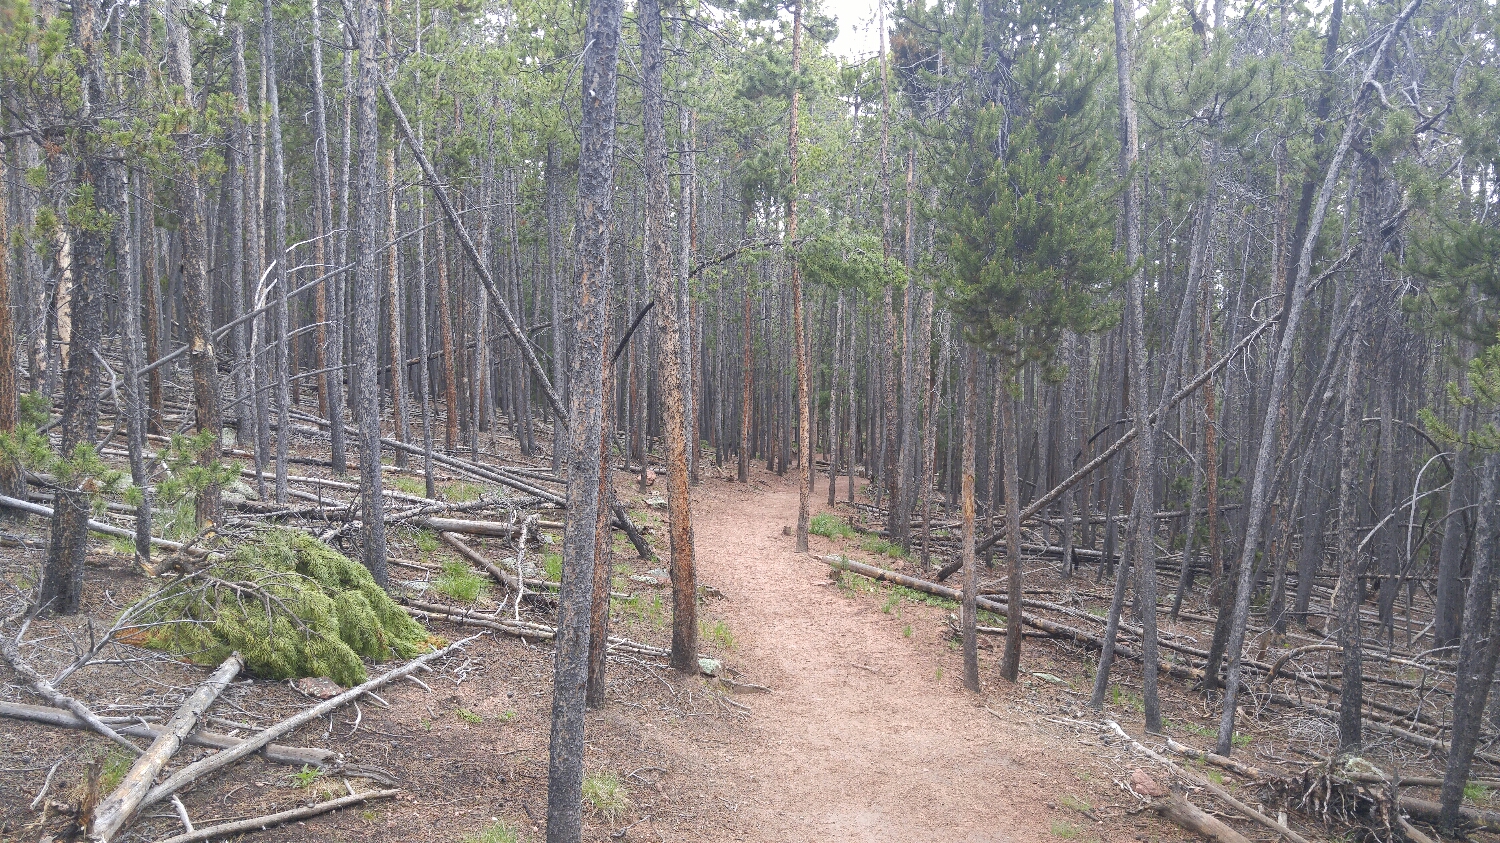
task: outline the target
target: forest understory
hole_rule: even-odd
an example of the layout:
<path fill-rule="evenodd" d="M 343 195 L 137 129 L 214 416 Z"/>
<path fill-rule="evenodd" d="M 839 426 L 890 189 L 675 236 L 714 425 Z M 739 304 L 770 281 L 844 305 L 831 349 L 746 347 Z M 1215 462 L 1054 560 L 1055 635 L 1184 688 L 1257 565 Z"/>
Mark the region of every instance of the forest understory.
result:
<path fill-rule="evenodd" d="M 996 676 L 1004 614 L 989 610 L 979 616 L 983 694 L 964 691 L 957 602 L 931 593 L 956 522 L 926 523 L 934 545 L 930 565 L 881 539 L 881 514 L 866 502 L 818 508 L 809 555 L 793 551 L 796 484 L 760 467 L 743 483 L 712 466 L 694 492 L 704 656 L 719 676 L 684 677 L 663 663 L 670 641 L 670 577 L 614 530 L 610 634 L 632 642 L 609 656 L 607 703 L 589 715 L 586 840 L 697 840 L 1167 841 L 1185 839 L 1182 828 L 1151 813 L 1140 772 L 1187 783 L 1187 796 L 1258 842 L 1280 839 L 1188 779 L 1131 749 L 1109 723 L 1309 838 L 1421 839 L 1379 814 L 1380 801 L 1395 792 L 1417 822 L 1435 820 L 1444 723 L 1452 669 L 1403 643 L 1431 620 L 1418 600 L 1400 618 L 1394 642 L 1370 641 L 1371 722 L 1377 724 L 1358 761 L 1328 765 L 1338 745 L 1329 638 L 1298 627 L 1281 636 L 1256 628 L 1234 760 L 1192 757 L 1212 745 L 1221 695 L 1195 687 L 1213 617 L 1195 594 L 1173 622 L 1162 624 L 1164 732 L 1145 734 L 1134 631 L 1122 626 L 1119 664 L 1102 709 L 1089 707 L 1088 696 L 1110 599 L 1100 566 L 1087 562 L 1065 580 L 1055 552 L 1026 556 L 1027 668 L 1014 685 Z M 552 652 L 540 631 L 555 624 L 555 509 L 461 472 L 438 474 L 442 498 L 424 509 L 455 516 L 455 523 L 420 514 L 391 525 L 392 593 L 445 642 L 491 630 L 420 673 L 356 700 L 277 740 L 294 748 L 292 763 L 250 759 L 183 794 L 182 810 L 199 828 L 371 792 L 393 795 L 259 832 L 265 840 L 480 841 L 537 839 L 543 826 Z M 141 645 L 140 630 L 117 626 L 122 611 L 175 575 L 145 577 L 127 540 L 95 535 L 82 614 L 37 619 L 26 626 L 18 655 L 46 676 L 87 660 L 68 680 L 68 691 L 109 723 L 161 722 L 201 681 L 204 669 Z M 131 759 L 102 736 L 7 718 L 0 833 L 5 840 L 70 840 L 96 799 L 117 783 Z M 327 535 L 351 508 L 314 437 L 302 435 L 290 452 L 304 474 L 289 487 L 322 499 L 315 511 L 269 512 L 246 483 L 222 528 L 231 541 L 272 522 Z M 277 722 L 342 688 L 244 677 L 224 690 L 203 729 L 239 738 Z M 1498 831 L 1500 762 L 1487 729 L 1466 801 L 1470 836 Z M 11 514 L 0 555 L 6 581 L 23 584 L 38 576 L 45 522 Z M 625 510 L 653 549 L 663 544 L 665 514 L 659 492 L 622 467 L 612 472 Z M 126 839 L 183 839 L 182 814 L 161 804 L 142 815 Z M 35 690 L 7 669 L 0 714 L 13 718 Z M 482 463 L 541 470 L 502 435 Z M 513 575 L 522 524 L 531 519 L 521 566 L 534 588 L 516 613 Z M 978 593 L 1003 600 L 1004 580 L 986 566 Z M 386 467 L 396 490 L 421 475 Z M 173 765 L 213 755 L 190 746 L 178 752 Z M 102 522 L 128 528 L 124 513 L 105 512 Z M 1161 569 L 1163 592 L 1176 584 L 1168 563 Z M 9 612 L 4 635 L 16 638 L 18 616 Z M 1337 783 L 1333 793 L 1316 791 L 1322 774 Z M 1364 794 L 1343 804 L 1337 786 Z M 982 793 L 954 782 L 990 782 Z M 1394 792 L 1373 777 L 1401 779 Z"/>
<path fill-rule="evenodd" d="M 634 839 L 1429 843 L 1500 835 L 1500 569 L 1500 7 L 1475 0 L 1014 0 L 875 0 L 864 17 L 845 0 L 0 0 L 0 520 L 0 839 L 177 842 L 246 838 L 504 843 Z"/>

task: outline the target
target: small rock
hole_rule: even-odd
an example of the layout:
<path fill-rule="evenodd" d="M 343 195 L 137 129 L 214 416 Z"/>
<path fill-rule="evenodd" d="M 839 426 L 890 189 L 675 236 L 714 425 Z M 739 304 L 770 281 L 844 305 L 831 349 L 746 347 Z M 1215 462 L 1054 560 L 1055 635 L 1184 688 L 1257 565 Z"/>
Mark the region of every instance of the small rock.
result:
<path fill-rule="evenodd" d="M 1143 770 L 1137 769 L 1131 773 L 1130 782 L 1132 788 L 1139 793 L 1150 798 L 1161 798 L 1169 795 L 1169 791 Z"/>
<path fill-rule="evenodd" d="M 722 667 L 722 663 L 718 660 L 704 657 L 699 659 L 699 664 L 701 673 L 710 677 L 717 676 Z"/>
<path fill-rule="evenodd" d="M 1064 680 L 1054 675 L 1045 673 L 1036 672 L 1032 674 L 1034 677 L 1053 684 L 1066 686 L 1068 683 Z"/>
<path fill-rule="evenodd" d="M 643 478 L 643 484 L 649 487 L 654 486 L 657 476 L 655 471 L 648 467 L 645 472 Z"/>
<path fill-rule="evenodd" d="M 329 699 L 342 693 L 345 689 L 326 677 L 305 677 L 296 680 L 293 684 L 298 691 L 308 696 L 322 700 Z"/>
<path fill-rule="evenodd" d="M 783 527 L 783 536 L 789 536 L 793 535 L 792 527 L 788 525 Z"/>
<path fill-rule="evenodd" d="M 661 510 L 666 510 L 668 506 L 666 499 L 660 496 L 652 496 L 644 499 L 644 503 L 651 508 Z"/>

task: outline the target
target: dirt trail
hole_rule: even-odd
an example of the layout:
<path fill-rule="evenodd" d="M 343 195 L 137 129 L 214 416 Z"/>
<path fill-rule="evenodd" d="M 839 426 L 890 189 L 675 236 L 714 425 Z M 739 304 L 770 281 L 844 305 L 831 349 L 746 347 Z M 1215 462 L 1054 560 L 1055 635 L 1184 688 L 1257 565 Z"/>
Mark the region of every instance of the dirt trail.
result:
<path fill-rule="evenodd" d="M 1027 841 L 1048 839 L 1051 789 L 1044 780 L 1069 768 L 1041 735 L 997 718 L 961 688 L 961 660 L 939 637 L 942 611 L 908 604 L 890 614 L 872 597 L 850 599 L 833 586 L 824 563 L 794 552 L 794 539 L 782 530 L 796 523 L 798 496 L 795 482 L 762 473 L 751 486 L 706 481 L 694 507 L 699 581 L 722 588 L 729 600 L 712 604 L 713 615 L 724 618 L 738 641 L 733 663 L 774 693 L 741 698 L 754 707 L 746 744 L 707 763 L 719 782 L 736 783 L 738 794 L 723 798 L 737 813 L 738 839 L 774 841 Z M 832 544 L 813 536 L 814 553 L 831 551 Z"/>

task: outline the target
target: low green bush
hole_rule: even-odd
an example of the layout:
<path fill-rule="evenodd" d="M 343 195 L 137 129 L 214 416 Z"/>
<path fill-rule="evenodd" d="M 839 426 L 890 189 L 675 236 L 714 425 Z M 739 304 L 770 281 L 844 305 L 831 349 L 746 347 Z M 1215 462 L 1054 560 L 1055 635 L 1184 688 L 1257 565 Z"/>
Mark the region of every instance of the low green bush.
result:
<path fill-rule="evenodd" d="M 365 568 L 307 534 L 283 529 L 267 529 L 199 572 L 170 585 L 142 615 L 134 639 L 147 646 L 173 652 L 202 663 L 216 664 L 236 650 L 243 655 L 247 671 L 264 678 L 326 677 L 344 686 L 358 685 L 368 677 L 362 660 L 409 659 L 439 643 L 380 588 Z"/>

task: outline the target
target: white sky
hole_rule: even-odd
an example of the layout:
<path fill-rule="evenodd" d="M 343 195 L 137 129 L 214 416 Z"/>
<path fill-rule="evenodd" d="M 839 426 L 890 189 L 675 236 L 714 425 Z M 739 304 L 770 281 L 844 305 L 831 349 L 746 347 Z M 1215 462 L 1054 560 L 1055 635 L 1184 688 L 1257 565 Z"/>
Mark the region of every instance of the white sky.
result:
<path fill-rule="evenodd" d="M 868 57 L 878 51 L 879 39 L 875 23 L 877 16 L 877 0 L 824 0 L 823 7 L 827 13 L 837 17 L 839 24 L 839 34 L 831 46 L 833 53 L 852 59 Z"/>

